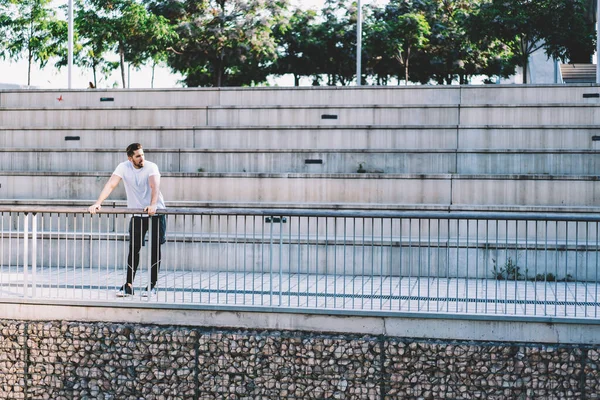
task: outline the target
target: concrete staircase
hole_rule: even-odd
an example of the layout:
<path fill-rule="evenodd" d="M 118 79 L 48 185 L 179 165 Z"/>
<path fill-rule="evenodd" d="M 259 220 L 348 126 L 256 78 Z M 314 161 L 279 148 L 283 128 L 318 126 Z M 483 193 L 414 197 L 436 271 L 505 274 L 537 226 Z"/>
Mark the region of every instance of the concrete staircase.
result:
<path fill-rule="evenodd" d="M 598 136 L 600 90 L 594 85 L 563 86 L 383 87 L 127 90 L 43 91 L 0 91 L 0 198 L 7 200 L 93 200 L 118 162 L 125 159 L 124 147 L 137 140 L 146 147 L 147 158 L 158 163 L 163 174 L 163 191 L 167 199 L 175 203 L 213 202 L 243 205 L 266 203 L 289 205 L 305 203 L 327 207 L 331 204 L 383 207 L 494 207 L 498 209 L 535 206 L 558 207 L 593 207 L 597 206 Z M 122 201 L 125 192 L 118 190 L 114 198 Z"/>

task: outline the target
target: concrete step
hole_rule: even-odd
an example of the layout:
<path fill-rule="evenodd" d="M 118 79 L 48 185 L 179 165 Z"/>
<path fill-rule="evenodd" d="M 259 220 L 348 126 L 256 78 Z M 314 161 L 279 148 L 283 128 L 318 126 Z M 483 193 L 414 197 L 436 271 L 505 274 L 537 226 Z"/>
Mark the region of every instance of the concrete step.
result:
<path fill-rule="evenodd" d="M 402 125 L 445 126 L 458 124 L 458 107 L 454 105 L 437 105 L 425 104 L 404 106 L 391 105 L 323 106 L 256 106 L 184 107 L 119 107 L 103 108 L 85 107 L 11 108 L 0 109 L 0 117 L 5 128 L 17 128 L 22 129 L 51 126 L 55 128 L 80 127 L 84 128 L 105 129 L 120 127 L 134 128 L 141 127 L 221 126 L 250 127 L 281 126 L 352 126 L 361 124 L 373 126 L 384 125 Z"/>
<path fill-rule="evenodd" d="M 147 150 L 162 148 L 203 149 L 219 150 L 262 149 L 284 150 L 299 149 L 331 150 L 336 149 L 462 149 L 466 150 L 477 149 L 600 149 L 600 136 L 596 125 L 583 126 L 549 125 L 530 126 L 514 125 L 444 125 L 429 127 L 413 125 L 391 126 L 334 126 L 231 127 L 141 127 L 136 128 L 114 127 L 99 129 L 76 127 L 55 128 L 45 127 L 22 129 L 0 127 L 0 148 L 95 149 L 124 149 L 131 142 L 141 142 Z"/>
<path fill-rule="evenodd" d="M 598 86 L 591 84 L 576 84 L 572 85 L 509 85 L 425 86 L 302 87 L 294 88 L 272 87 L 250 88 L 200 88 L 154 89 L 40 90 L 0 90 L 0 107 L 7 108 L 51 107 L 175 107 L 235 106 L 293 106 L 304 105 L 327 106 L 368 105 L 448 104 L 509 104 L 598 102 Z"/>
<path fill-rule="evenodd" d="M 357 204 L 404 204 L 534 206 L 597 206 L 597 176 L 521 175 L 469 175 L 435 174 L 280 174 L 233 173 L 164 173 L 160 188 L 168 201 L 243 202 Z M 57 173 L 1 172 L 0 177 L 0 196 L 4 199 L 39 199 L 92 200 L 96 198 L 109 177 L 110 173 Z M 124 191 L 121 184 L 111 199 L 124 199 Z"/>
<path fill-rule="evenodd" d="M 410 150 L 361 150 L 345 149 L 316 151 L 306 149 L 284 150 L 256 150 L 168 149 L 146 150 L 146 158 L 157 163 L 162 172 L 271 173 L 317 173 L 332 174 L 371 173 L 396 174 L 400 173 L 421 174 L 523 174 L 575 175 L 596 175 L 600 168 L 600 150 L 440 150 L 432 149 Z M 43 172 L 112 172 L 117 164 L 127 159 L 122 149 L 6 149 L 0 149 L 0 170 L 6 171 Z"/>
<path fill-rule="evenodd" d="M 435 104 L 331 106 L 272 106 L 186 107 L 76 108 L 5 108 L 0 110 L 0 117 L 5 128 L 24 129 L 48 127 L 61 128 L 76 127 L 96 129 L 155 127 L 224 126 L 230 127 L 327 126 L 354 126 L 358 125 L 379 126 L 418 126 L 428 127 L 464 125 L 468 126 L 501 125 L 534 126 L 547 126 L 558 125 L 571 127 L 597 125 L 600 121 L 600 115 L 597 111 L 598 104 L 575 104 L 571 103 L 557 104 L 540 103 L 540 104 L 447 105 Z"/>

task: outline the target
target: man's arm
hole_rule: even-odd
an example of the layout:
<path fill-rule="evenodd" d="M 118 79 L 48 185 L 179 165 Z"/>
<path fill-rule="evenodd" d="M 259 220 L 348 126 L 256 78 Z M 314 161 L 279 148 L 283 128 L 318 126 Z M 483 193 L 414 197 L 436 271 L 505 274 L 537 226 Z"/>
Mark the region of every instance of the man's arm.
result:
<path fill-rule="evenodd" d="M 117 186 L 121 180 L 120 176 L 112 174 L 110 178 L 107 183 L 106 183 L 97 200 L 93 205 L 88 208 L 89 212 L 92 214 L 94 214 L 101 209 L 101 204 L 110 194 Z"/>
<path fill-rule="evenodd" d="M 149 183 L 151 190 L 151 204 L 144 209 L 150 216 L 154 215 L 156 213 L 158 200 L 160 191 L 160 175 L 151 175 L 149 178 Z"/>

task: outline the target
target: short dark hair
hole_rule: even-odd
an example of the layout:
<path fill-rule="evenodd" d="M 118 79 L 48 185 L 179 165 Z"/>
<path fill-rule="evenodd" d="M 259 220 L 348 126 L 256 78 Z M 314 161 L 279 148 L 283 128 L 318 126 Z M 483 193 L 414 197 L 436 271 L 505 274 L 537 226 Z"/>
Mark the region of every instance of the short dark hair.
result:
<path fill-rule="evenodd" d="M 136 150 L 142 149 L 142 145 L 139 143 L 132 143 L 127 147 L 126 152 L 128 157 L 133 157 L 134 154 Z"/>

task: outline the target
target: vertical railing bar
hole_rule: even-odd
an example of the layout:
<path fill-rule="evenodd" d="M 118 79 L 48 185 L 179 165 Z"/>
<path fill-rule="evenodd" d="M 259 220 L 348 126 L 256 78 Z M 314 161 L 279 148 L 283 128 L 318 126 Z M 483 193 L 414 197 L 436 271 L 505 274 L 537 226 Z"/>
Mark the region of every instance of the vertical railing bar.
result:
<path fill-rule="evenodd" d="M 364 309 L 365 301 L 365 275 L 366 271 L 365 270 L 366 260 L 365 237 L 365 232 L 366 222 L 364 216 L 362 219 L 362 241 L 361 245 L 362 253 L 361 264 L 362 262 L 361 279 L 361 300 L 360 309 Z"/>
<path fill-rule="evenodd" d="M 217 215 L 217 262 L 218 268 L 216 276 L 216 292 L 217 304 L 220 304 L 221 284 L 220 280 L 221 276 L 221 255 L 222 251 L 221 246 L 222 248 L 221 225 L 221 215 Z M 264 239 L 264 223 L 263 225 L 263 241 Z"/>
<path fill-rule="evenodd" d="M 343 239 L 342 250 L 343 254 L 342 259 L 343 259 L 342 264 L 343 262 L 342 279 L 342 308 L 346 309 L 346 292 L 347 270 L 346 255 L 347 233 L 347 217 L 343 217 Z"/>
<path fill-rule="evenodd" d="M 588 302 L 589 304 L 588 295 L 588 286 L 589 262 L 589 231 L 590 227 L 589 225 L 589 221 L 585 221 L 585 232 L 586 230 L 585 239 L 585 268 L 584 301 L 584 317 L 588 317 Z"/>
<path fill-rule="evenodd" d="M 280 273 L 279 294 L 279 305 L 280 307 L 284 306 L 283 299 L 283 268 L 285 264 L 283 258 L 283 240 L 285 229 L 283 222 L 283 215 L 280 224 L 280 235 L 279 262 L 280 266 L 279 269 Z M 287 274 L 287 289 L 288 297 L 287 306 L 289 306 L 289 297 L 291 277 L 291 268 L 289 256 L 289 249 L 290 242 L 288 233 L 288 245 Z M 288 229 L 291 222 L 291 216 L 286 216 L 286 221 L 289 220 Z"/>
<path fill-rule="evenodd" d="M 417 270 L 418 272 L 416 281 L 417 287 L 417 310 L 421 311 L 422 301 L 421 291 L 422 271 L 422 219 L 418 218 L 417 221 L 417 230 L 418 234 L 417 239 L 417 264 L 418 262 Z"/>
<path fill-rule="evenodd" d="M 529 221 L 526 220 L 524 221 L 525 225 L 525 279 L 524 283 L 525 287 L 524 292 L 525 292 L 524 299 L 524 315 L 528 315 L 527 311 L 528 299 L 528 284 L 529 284 L 527 275 L 528 271 L 529 263 L 529 248 L 528 243 L 529 243 L 528 239 L 529 235 Z"/>
<path fill-rule="evenodd" d="M 535 234 L 534 235 L 534 240 L 535 244 L 534 249 L 534 273 L 535 277 L 533 291 L 534 289 L 534 316 L 537 316 L 538 296 L 538 258 L 539 248 L 538 250 L 539 238 L 538 234 L 539 225 L 537 219 L 534 223 Z"/>
<path fill-rule="evenodd" d="M 383 295 L 384 281 L 383 279 L 384 275 L 384 260 L 383 256 L 384 250 L 384 218 L 380 218 L 380 227 L 381 225 L 380 234 L 380 243 L 379 247 L 380 251 L 380 269 L 379 273 L 380 277 L 379 291 L 380 295 L 380 301 L 379 310 L 383 310 L 383 299 L 384 293 Z M 391 237 L 391 231 L 390 234 Z"/>
<path fill-rule="evenodd" d="M 78 284 L 77 273 L 77 229 L 76 214 L 71 214 L 72 216 L 73 229 L 72 234 L 72 253 L 73 261 L 72 259 L 73 267 L 73 288 L 72 295 L 73 293 L 73 298 L 77 298 L 77 288 Z M 81 285 L 81 282 L 78 283 Z"/>
<path fill-rule="evenodd" d="M 465 313 L 468 313 L 469 301 L 469 285 L 470 281 L 469 276 L 469 253 L 470 247 L 469 243 L 470 239 L 470 220 L 466 219 L 466 230 L 465 253 L 465 269 L 466 267 L 465 275 L 466 279 L 465 284 Z"/>
<path fill-rule="evenodd" d="M 432 279 L 431 266 L 431 256 L 432 258 L 431 251 L 431 218 L 427 218 L 428 228 L 427 230 L 428 234 L 427 249 L 427 261 L 428 265 L 427 272 L 427 303 L 426 301 L 427 307 L 427 311 L 430 311 L 431 301 L 431 287 L 430 280 Z"/>
<path fill-rule="evenodd" d="M 318 307 L 319 287 L 319 222 L 320 218 L 315 216 L 316 221 L 316 225 L 315 230 L 316 234 L 315 243 L 315 295 L 314 301 L 315 307 Z"/>
<path fill-rule="evenodd" d="M 235 230 L 234 228 L 233 249 L 233 254 L 234 262 L 233 260 L 234 268 L 234 304 L 238 304 L 238 293 L 239 295 L 238 281 L 241 276 L 244 276 L 239 272 L 240 264 L 238 259 L 239 247 L 238 235 L 239 233 L 239 224 L 238 213 L 234 217 L 234 224 Z"/>
<path fill-rule="evenodd" d="M 204 289 L 204 282 L 205 276 L 204 271 L 207 270 L 210 277 L 210 264 L 208 260 L 205 256 L 205 254 L 210 246 L 205 239 L 204 234 L 206 231 L 204 228 L 205 220 L 205 216 L 202 214 L 200 214 L 199 231 L 198 235 L 200 239 L 199 246 L 199 252 L 200 250 L 199 258 L 201 261 L 199 268 L 198 275 L 199 284 L 198 282 L 198 292 L 199 298 L 198 302 L 201 304 L 204 303 L 203 297 Z M 184 230 L 181 240 L 184 241 L 186 232 Z M 191 239 L 193 246 L 193 236 Z M 203 250 L 206 248 L 206 251 Z"/>
<path fill-rule="evenodd" d="M 496 230 L 495 234 L 496 246 L 496 265 L 497 271 L 495 272 L 499 273 L 500 269 L 499 267 L 500 263 L 499 254 L 499 225 L 500 221 L 496 220 Z M 498 294 L 498 279 L 496 279 L 495 282 L 495 314 L 499 313 L 498 312 L 498 301 L 499 303 Z"/>
<path fill-rule="evenodd" d="M 409 311 L 411 311 L 412 288 L 412 261 L 413 257 L 412 250 L 412 218 L 409 218 L 408 221 L 408 292 L 407 294 L 408 298 L 408 302 L 407 306 Z"/>
<path fill-rule="evenodd" d="M 356 239 L 356 217 L 352 217 L 353 221 L 353 244 L 352 249 L 353 253 L 352 270 L 352 309 L 356 308 L 355 307 L 356 290 L 355 286 L 356 282 L 356 246 L 357 248 Z"/>
<path fill-rule="evenodd" d="M 596 245 L 595 249 L 596 259 L 596 268 L 593 269 L 596 271 L 596 276 L 594 280 L 594 304 L 595 302 L 594 309 L 594 318 L 598 318 L 598 267 L 599 269 L 598 260 L 598 234 L 600 233 L 598 227 L 599 223 L 597 221 L 596 223 Z"/>
<path fill-rule="evenodd" d="M 375 239 L 374 235 L 375 227 L 375 220 L 374 216 L 371 220 L 371 258 L 370 256 L 371 261 L 370 294 L 370 309 L 373 310 L 373 305 L 375 293 L 374 292 L 375 267 L 375 243 L 374 245 Z"/>
<path fill-rule="evenodd" d="M 456 233 L 457 237 L 456 244 L 457 248 L 456 255 L 456 275 L 455 279 L 456 283 L 456 289 L 455 308 L 455 312 L 459 312 L 459 280 L 460 250 L 460 219 L 456 219 Z"/>
<path fill-rule="evenodd" d="M 517 262 L 519 259 L 519 220 L 515 218 L 515 267 L 519 266 Z M 515 290 L 514 308 L 513 313 L 516 314 L 517 312 L 517 306 L 519 294 L 518 284 L 519 278 L 520 273 L 515 273 L 515 287 L 514 292 Z M 524 275 L 523 275 L 526 280 L 527 278 L 527 262 L 525 262 L 525 271 L 523 271 Z M 525 256 L 527 256 L 527 249 L 525 252 Z M 527 283 L 525 280 L 525 286 Z M 527 302 L 524 303 L 527 304 Z"/>
<path fill-rule="evenodd" d="M 252 258 L 253 262 L 252 271 L 253 271 L 252 276 L 252 305 L 255 305 L 255 296 L 257 292 L 256 287 L 256 277 L 257 273 L 256 273 L 255 269 L 257 265 L 256 260 L 257 262 L 256 255 L 257 248 L 256 235 L 256 215 L 252 215 L 252 230 L 253 228 L 252 237 L 252 253 L 253 257 Z"/>
<path fill-rule="evenodd" d="M 446 291 L 445 296 L 446 312 L 449 312 L 450 294 L 450 277 L 451 259 L 450 261 L 451 255 L 451 219 L 448 218 L 447 223 L 447 234 L 446 265 Z"/>
<path fill-rule="evenodd" d="M 335 308 L 337 308 L 337 300 L 338 294 L 337 283 L 338 279 L 337 258 L 338 247 L 337 242 L 337 232 L 338 226 L 337 222 L 338 218 L 334 216 L 333 220 L 334 226 L 333 255 L 334 260 L 333 261 L 333 306 Z"/>
<path fill-rule="evenodd" d="M 152 234 L 154 230 L 154 221 L 152 217 L 148 217 L 148 238 L 146 251 L 147 273 L 146 284 L 146 288 L 142 287 L 142 291 L 147 289 L 150 290 L 151 284 L 152 260 L 153 247 L 155 246 L 154 241 L 154 235 Z M 149 301 L 151 297 L 148 291 L 148 295 L 145 300 Z M 140 225 L 140 230 L 141 228 L 143 232 L 143 229 Z M 144 239 L 142 236 L 142 242 Z"/>
<path fill-rule="evenodd" d="M 229 288 L 230 266 L 229 261 L 230 239 L 230 232 L 229 228 L 230 220 L 230 215 L 226 215 L 225 236 L 225 304 L 229 304 Z"/>
<path fill-rule="evenodd" d="M 441 251 L 440 247 L 441 237 L 441 219 L 437 218 L 437 249 L 436 254 L 437 262 L 436 271 L 437 269 L 436 278 L 436 311 L 440 311 L 439 306 L 440 308 L 440 289 L 441 267 Z M 448 248 L 448 243 L 445 247 Z"/>
<path fill-rule="evenodd" d="M 29 253 L 29 213 L 24 213 L 23 227 L 23 259 L 22 257 L 23 262 L 24 280 L 24 291 L 25 297 L 31 297 L 29 294 L 29 276 L 28 267 L 29 259 L 28 261 Z"/>
<path fill-rule="evenodd" d="M 301 256 L 302 244 L 301 229 L 302 221 L 301 216 L 297 216 L 298 223 L 297 221 L 298 226 L 297 235 L 297 287 L 296 306 L 300 308 L 301 286 L 301 267 L 302 261 Z M 308 274 L 304 274 L 305 276 Z"/>
<path fill-rule="evenodd" d="M 325 264 L 324 273 L 324 304 L 327 309 L 328 305 L 328 268 L 328 224 L 329 218 L 325 216 L 325 228 L 324 249 L 325 257 L 324 266 Z"/>
<path fill-rule="evenodd" d="M 244 231 L 243 238 L 243 252 L 242 250 L 243 256 L 243 296 L 242 301 L 244 305 L 246 304 L 247 288 L 247 283 L 248 273 L 247 262 L 248 256 L 247 251 L 249 244 L 247 229 L 247 215 L 244 215 L 243 218 Z"/>
<path fill-rule="evenodd" d="M 568 293 L 568 256 L 569 244 L 568 246 L 569 238 L 569 222 L 565 220 L 565 262 L 564 267 L 565 265 L 564 278 L 564 295 L 565 293 L 564 299 L 565 303 L 564 312 L 564 316 L 567 316 Z"/>
<path fill-rule="evenodd" d="M 31 259 L 32 281 L 32 297 L 37 297 L 37 256 L 36 258 L 37 252 L 37 217 L 36 213 L 31 213 L 31 243 Z"/>
<path fill-rule="evenodd" d="M 555 288 L 554 292 L 555 294 L 554 303 L 554 316 L 558 316 L 558 267 L 559 261 L 558 232 L 558 221 L 555 221 L 555 277 L 554 284 Z M 567 236 L 565 233 L 565 237 Z"/>
<path fill-rule="evenodd" d="M 268 261 L 269 269 L 269 306 L 273 307 L 273 281 L 274 283 L 273 274 L 273 246 L 274 248 L 273 241 L 273 227 L 275 223 L 275 216 L 271 215 L 271 222 L 269 225 L 269 248 L 268 252 L 269 256 L 269 263 Z"/>
<path fill-rule="evenodd" d="M 545 277 L 544 288 L 544 315 L 547 316 L 548 314 L 548 284 L 547 280 L 548 272 L 548 227 L 549 221 L 545 221 L 544 246 L 544 267 L 545 265 L 544 272 Z"/>
<path fill-rule="evenodd" d="M 577 310 L 579 301 L 578 300 L 579 296 L 578 295 L 578 283 L 579 277 L 578 258 L 578 250 L 579 242 L 578 238 L 579 232 L 579 222 L 575 221 L 575 248 L 574 252 L 575 256 L 575 275 L 574 279 L 575 281 L 574 288 L 575 304 L 574 309 L 575 317 L 577 317 Z M 565 252 L 566 257 L 568 254 L 568 252 Z M 568 280 L 566 282 L 568 285 Z"/>
<path fill-rule="evenodd" d="M 198 260 L 202 265 L 202 260 L 201 256 L 197 257 L 192 256 L 189 263 L 184 261 L 180 257 L 185 252 L 180 252 L 175 252 L 175 263 L 171 269 L 174 271 L 179 269 L 187 275 L 189 273 L 190 277 L 189 300 L 191 304 L 195 304 L 196 272 L 197 269 L 201 270 L 202 268 L 194 263 Z M 182 239 L 182 247 L 185 248 L 185 238 L 189 235 L 189 245 L 186 246 L 189 248 L 185 253 L 193 255 L 196 249 L 196 240 L 199 239 L 199 244 L 201 244 L 202 236 L 201 237 L 202 231 L 197 236 L 196 231 L 196 214 L 190 215 L 181 215 L 183 232 Z M 183 290 L 182 297 L 183 301 L 185 301 L 187 290 L 185 279 L 181 285 Z M 177 227 L 177 215 L 175 215 L 173 219 L 173 226 Z M 186 225 L 189 225 L 189 234 L 185 231 L 187 230 Z M 198 284 L 198 288 L 201 288 L 201 280 Z M 201 297 L 200 290 L 199 292 L 199 303 Z M 177 239 L 175 237 L 175 243 L 177 243 Z M 201 250 L 201 246 L 199 246 L 200 252 Z"/>
<path fill-rule="evenodd" d="M 402 281 L 404 280 L 404 276 L 402 272 L 402 268 L 403 264 L 402 265 L 403 247 L 403 219 L 399 217 L 399 275 L 399 293 L 398 310 L 400 311 L 402 308 Z"/>
<path fill-rule="evenodd" d="M 479 244 L 479 224 L 480 220 L 476 218 L 475 223 L 476 232 L 475 247 L 475 313 L 478 314 L 479 294 L 479 281 L 480 277 L 479 272 L 480 265 L 479 260 L 480 251 Z"/>
<path fill-rule="evenodd" d="M 392 311 L 393 295 L 393 259 L 394 241 L 393 218 L 389 218 L 390 224 L 390 245 L 389 268 L 389 290 L 390 296 L 388 309 Z"/>

